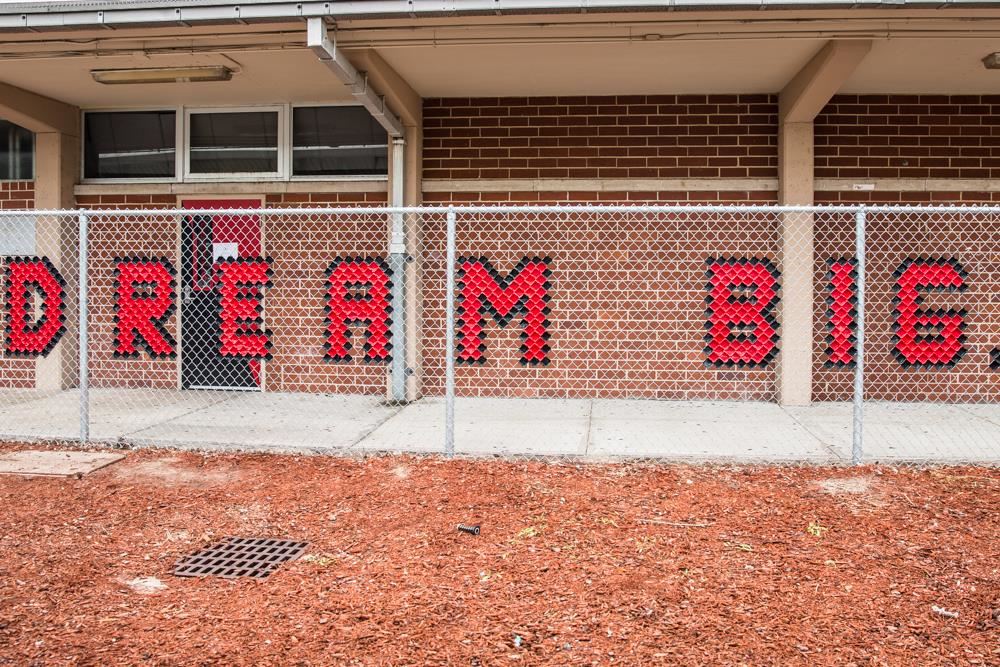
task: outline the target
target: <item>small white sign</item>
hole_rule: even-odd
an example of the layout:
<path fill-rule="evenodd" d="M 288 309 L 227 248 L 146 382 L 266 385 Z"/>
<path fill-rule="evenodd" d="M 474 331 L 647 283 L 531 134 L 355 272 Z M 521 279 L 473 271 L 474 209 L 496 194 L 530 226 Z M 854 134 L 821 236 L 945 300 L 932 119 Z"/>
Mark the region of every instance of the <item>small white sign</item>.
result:
<path fill-rule="evenodd" d="M 0 256 L 32 256 L 36 254 L 36 218 L 32 215 L 25 215 L 0 218 Z"/>
<path fill-rule="evenodd" d="M 853 186 L 853 190 L 858 191 L 871 191 L 875 190 L 875 185 L 870 183 L 854 183 Z"/>
<path fill-rule="evenodd" d="M 213 262 L 217 262 L 221 259 L 238 259 L 238 243 L 232 242 L 227 242 L 225 243 L 213 243 Z"/>

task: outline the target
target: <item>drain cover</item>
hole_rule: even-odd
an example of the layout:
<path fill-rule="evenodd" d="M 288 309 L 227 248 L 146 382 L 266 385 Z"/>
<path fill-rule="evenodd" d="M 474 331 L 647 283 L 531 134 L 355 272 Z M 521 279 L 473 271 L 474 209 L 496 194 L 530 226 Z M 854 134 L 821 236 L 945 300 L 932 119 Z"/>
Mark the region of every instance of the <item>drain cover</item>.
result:
<path fill-rule="evenodd" d="M 267 577 L 282 564 L 296 559 L 308 546 L 308 542 L 301 542 L 263 538 L 228 537 L 219 543 L 183 558 L 175 565 L 172 575 L 194 577 L 217 576 L 226 578 L 247 577 L 262 579 Z"/>

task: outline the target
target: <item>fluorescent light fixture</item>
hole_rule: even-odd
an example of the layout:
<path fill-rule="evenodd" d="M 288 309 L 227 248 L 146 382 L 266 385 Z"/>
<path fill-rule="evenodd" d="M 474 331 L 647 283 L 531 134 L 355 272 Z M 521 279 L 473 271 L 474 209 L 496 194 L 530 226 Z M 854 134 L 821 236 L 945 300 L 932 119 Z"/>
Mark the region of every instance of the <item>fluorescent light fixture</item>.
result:
<path fill-rule="evenodd" d="M 994 52 L 984 57 L 982 61 L 986 69 L 1000 69 L 1000 52 Z"/>
<path fill-rule="evenodd" d="M 233 71 L 224 65 L 210 66 L 118 69 L 92 70 L 91 75 L 96 82 L 109 85 L 128 84 L 210 82 L 227 81 L 232 78 Z"/>

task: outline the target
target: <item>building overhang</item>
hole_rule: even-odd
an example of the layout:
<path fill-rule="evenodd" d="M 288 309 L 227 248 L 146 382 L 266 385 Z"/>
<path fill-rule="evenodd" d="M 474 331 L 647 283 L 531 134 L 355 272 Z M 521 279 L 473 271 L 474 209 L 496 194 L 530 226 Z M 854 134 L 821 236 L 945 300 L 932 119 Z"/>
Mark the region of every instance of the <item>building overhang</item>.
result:
<path fill-rule="evenodd" d="M 245 0 L 237 3 L 212 0 L 129 0 L 125 2 L 81 2 L 72 0 L 61 2 L 13 2 L 0 5 L 0 30 L 40 31 L 65 29 L 118 28 L 159 25 L 242 24 L 262 22 L 276 22 L 313 17 L 324 17 L 334 20 L 453 17 L 482 15 L 501 16 L 619 12 L 667 11 L 680 13 L 706 11 L 761 11 L 788 13 L 806 10 L 847 10 L 854 12 L 877 10 L 915 10 L 986 9 L 1000 7 L 1000 2 L 993 0 L 729 0 L 723 2 L 704 0 L 349 0 L 331 0 L 324 2 L 277 2 L 273 0 Z"/>
<path fill-rule="evenodd" d="M 131 2 L 0 3 L 0 25 L 22 25 L 5 33 L 0 49 L 0 81 L 83 109 L 148 107 L 342 103 L 354 101 L 351 88 L 331 84 L 330 71 L 308 47 L 306 26 L 310 15 L 318 16 L 345 57 L 370 76 L 382 94 L 405 89 L 390 105 L 407 125 L 418 125 L 422 97 L 525 97 L 675 94 L 776 94 L 830 41 L 871 43 L 871 51 L 838 91 L 855 94 L 990 94 L 997 90 L 1000 72 L 984 68 L 983 56 L 1000 50 L 1000 2 L 728 2 L 640 2 L 500 0 L 437 1 L 355 0 L 349 2 L 297 3 L 251 0 L 237 5 L 199 0 Z M 234 72 L 226 82 L 103 86 L 94 82 L 90 72 L 100 69 L 223 66 Z M 154 12 L 141 22 L 133 12 Z M 476 11 L 488 4 L 497 12 Z M 393 13 L 406 5 L 406 17 Z M 585 5 L 589 11 L 568 11 Z"/>

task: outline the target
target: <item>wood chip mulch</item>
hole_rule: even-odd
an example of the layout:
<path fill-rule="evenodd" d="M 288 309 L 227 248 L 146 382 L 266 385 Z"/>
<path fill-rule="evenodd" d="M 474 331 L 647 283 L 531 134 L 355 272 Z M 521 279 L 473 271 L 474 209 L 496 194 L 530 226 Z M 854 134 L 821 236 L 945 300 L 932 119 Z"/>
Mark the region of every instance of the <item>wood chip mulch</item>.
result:
<path fill-rule="evenodd" d="M 0 664 L 160 665 L 503 664 L 1000 665 L 1000 468 L 907 468 L 715 467 L 454 460 L 404 457 L 353 459 L 199 454 L 146 450 L 82 479 L 0 477 Z M 178 578 L 169 574 L 177 559 L 228 535 L 278 537 L 311 542 L 306 555 L 262 581 Z M 458 523 L 480 524 L 478 537 L 455 530 Z"/>

